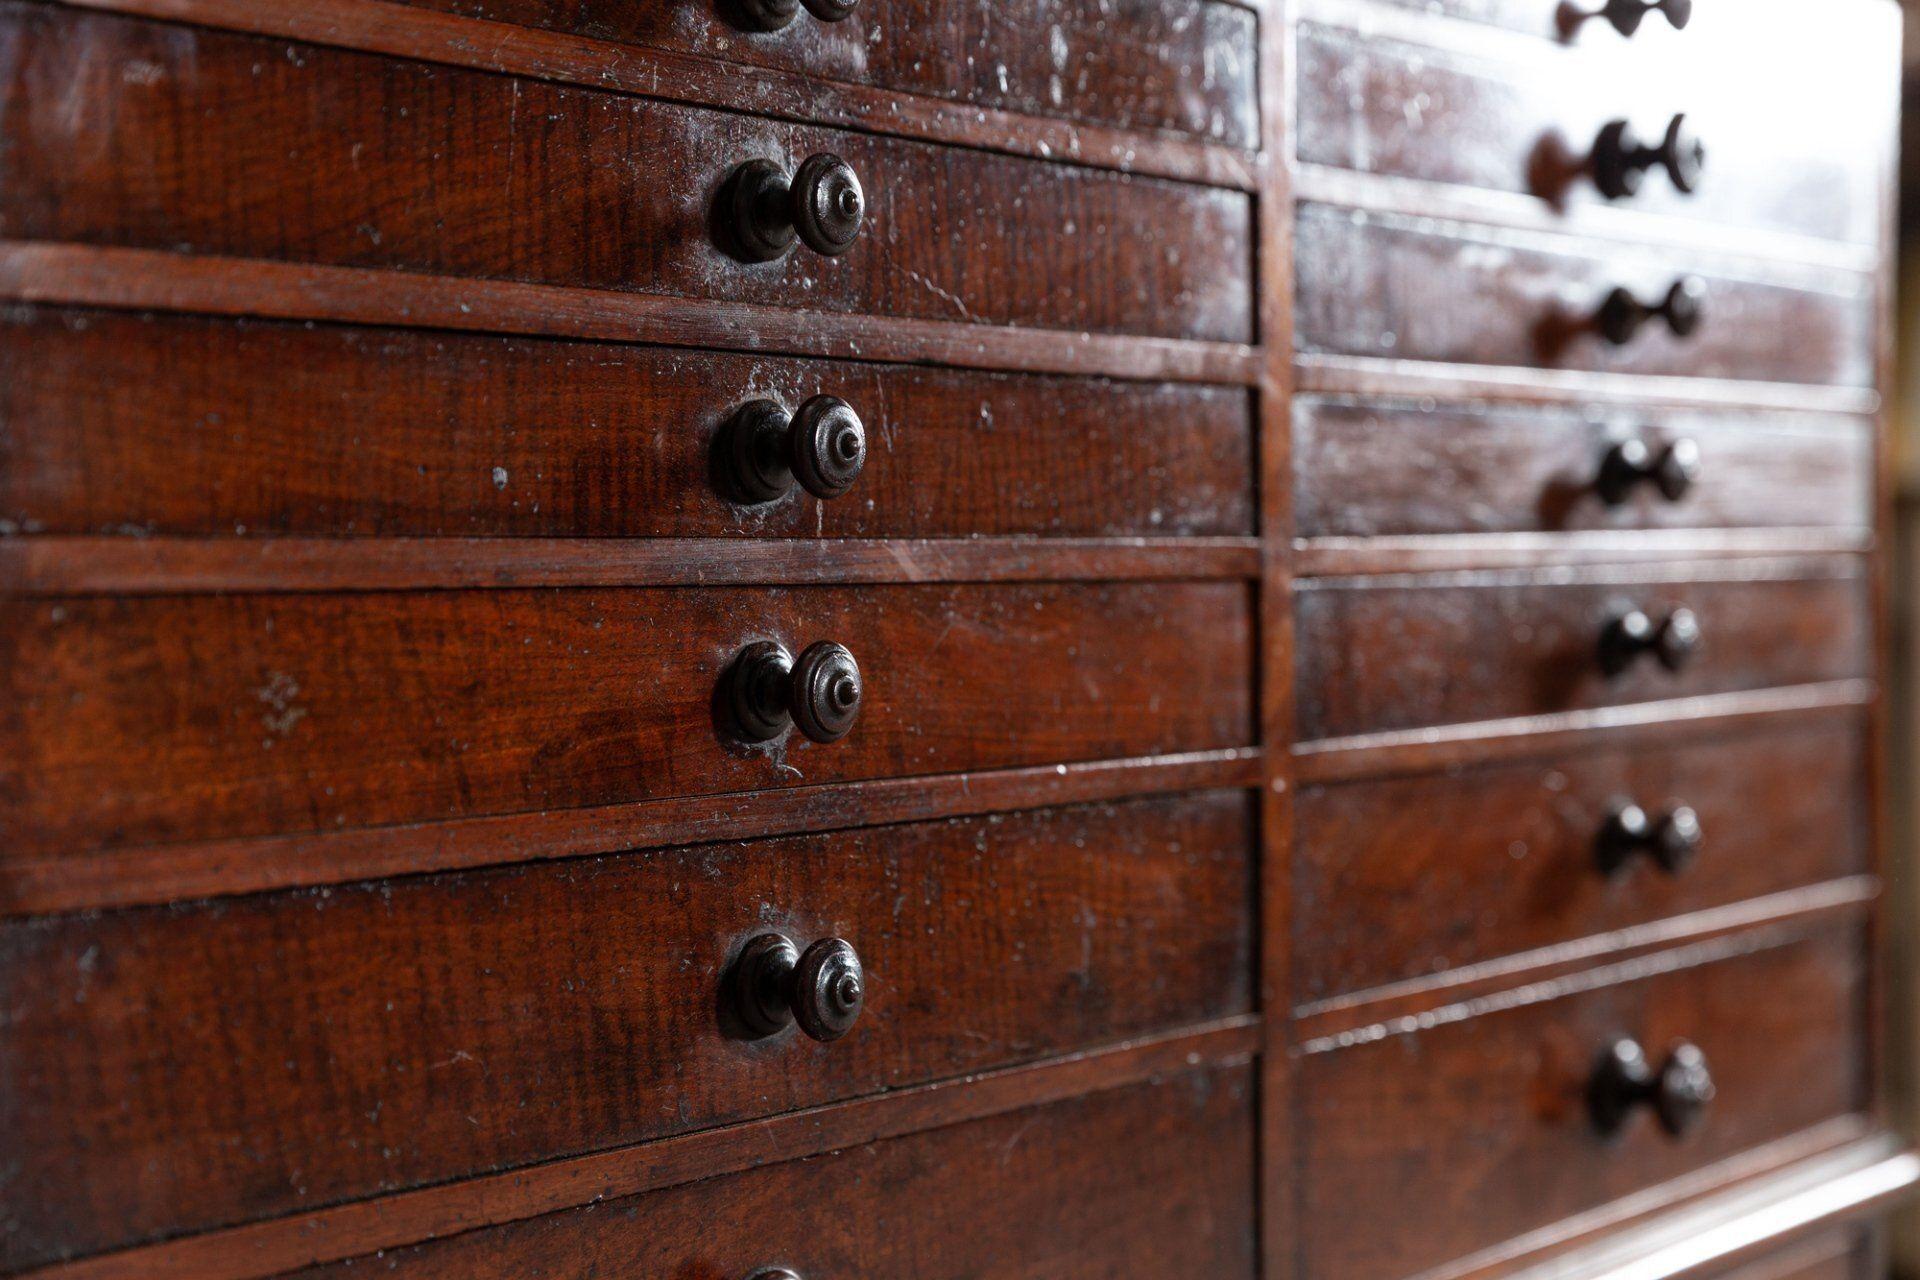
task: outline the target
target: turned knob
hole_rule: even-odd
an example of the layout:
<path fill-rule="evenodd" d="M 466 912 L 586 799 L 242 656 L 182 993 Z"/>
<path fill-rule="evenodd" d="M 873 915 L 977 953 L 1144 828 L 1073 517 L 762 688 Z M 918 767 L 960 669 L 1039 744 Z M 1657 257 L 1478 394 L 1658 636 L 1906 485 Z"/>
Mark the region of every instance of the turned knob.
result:
<path fill-rule="evenodd" d="M 1664 1065 L 1656 1073 L 1641 1046 L 1630 1038 L 1621 1038 L 1604 1050 L 1592 1078 L 1588 1095 L 1593 1122 L 1604 1135 L 1620 1130 L 1636 1106 L 1645 1105 L 1652 1109 L 1664 1129 L 1672 1136 L 1682 1136 L 1698 1122 L 1716 1092 L 1703 1052 L 1686 1041 L 1675 1046 Z"/>
<path fill-rule="evenodd" d="M 1600 647 L 1602 665 L 1608 674 L 1620 674 L 1645 655 L 1652 654 L 1668 671 L 1679 672 L 1700 649 L 1703 639 L 1698 619 L 1690 609 L 1676 608 L 1657 624 L 1645 611 L 1635 608 L 1620 613 L 1603 628 Z"/>
<path fill-rule="evenodd" d="M 839 397 L 820 395 L 806 400 L 792 416 L 772 400 L 754 400 L 737 411 L 721 433 L 717 453 L 726 495 L 750 505 L 774 501 L 788 495 L 796 483 L 823 501 L 845 494 L 858 478 L 868 454 L 863 422 L 850 405 Z"/>
<path fill-rule="evenodd" d="M 731 248 L 747 261 L 773 261 L 790 252 L 797 238 L 821 255 L 836 256 L 851 248 L 864 222 L 865 197 L 857 176 L 847 162 L 832 154 L 817 154 L 804 161 L 790 179 L 776 163 L 762 159 L 750 160 L 735 170 L 721 191 L 720 219 L 732 238 Z"/>
<path fill-rule="evenodd" d="M 858 7 L 858 0 L 737 0 L 738 13 L 744 25 L 750 29 L 765 32 L 779 31 L 791 24 L 802 5 L 818 20 L 831 23 L 843 21 L 852 15 Z"/>
<path fill-rule="evenodd" d="M 850 1032 L 864 1005 L 864 972 L 855 948 L 840 937 L 817 940 L 802 953 L 787 936 L 771 932 L 751 939 L 734 965 L 730 980 L 733 1009 L 743 1027 L 755 1037 L 771 1036 L 796 1023 L 807 1036 L 821 1042 L 835 1041 Z"/>
<path fill-rule="evenodd" d="M 1630 37 L 1635 34 L 1648 14 L 1657 11 L 1662 13 L 1675 30 L 1684 30 L 1687 26 L 1692 15 L 1693 0 L 1609 0 L 1599 12 L 1621 35 Z"/>
<path fill-rule="evenodd" d="M 1614 120 L 1603 128 L 1593 150 L 1593 169 L 1596 186 L 1608 199 L 1622 199 L 1638 193 L 1649 170 L 1655 167 L 1665 168 L 1675 188 L 1684 194 L 1696 192 L 1707 160 L 1704 144 L 1688 127 L 1684 113 L 1674 115 L 1660 143 L 1647 146 L 1627 120 Z"/>
<path fill-rule="evenodd" d="M 1642 439 L 1634 438 L 1616 443 L 1603 458 L 1595 488 L 1607 505 L 1619 505 L 1627 501 L 1636 488 L 1648 484 L 1669 502 L 1678 502 L 1688 493 L 1699 476 L 1701 465 L 1699 446 L 1690 438 L 1681 438 L 1658 450 Z"/>
<path fill-rule="evenodd" d="M 1696 858 L 1704 842 L 1704 831 L 1696 810 L 1681 804 L 1656 821 L 1637 803 L 1624 801 L 1615 805 L 1601 829 L 1598 839 L 1600 864 L 1609 875 L 1638 855 L 1648 856 L 1667 873 L 1676 874 L 1687 868 Z"/>
<path fill-rule="evenodd" d="M 1625 288 L 1616 288 L 1609 293 L 1598 314 L 1598 328 L 1603 337 L 1613 345 L 1624 345 L 1633 339 L 1645 323 L 1654 318 L 1664 319 L 1672 333 L 1684 339 L 1694 333 L 1701 322 L 1706 292 L 1705 282 L 1696 277 L 1687 277 L 1673 284 L 1659 304 L 1645 304 Z"/>
<path fill-rule="evenodd" d="M 750 743 L 771 741 L 794 726 L 815 743 L 829 743 L 846 736 L 857 718 L 863 695 L 863 682 L 857 663 L 845 646 L 823 641 L 808 647 L 796 661 L 781 644 L 759 641 L 742 650 L 723 677 L 720 702 L 732 734 Z"/>

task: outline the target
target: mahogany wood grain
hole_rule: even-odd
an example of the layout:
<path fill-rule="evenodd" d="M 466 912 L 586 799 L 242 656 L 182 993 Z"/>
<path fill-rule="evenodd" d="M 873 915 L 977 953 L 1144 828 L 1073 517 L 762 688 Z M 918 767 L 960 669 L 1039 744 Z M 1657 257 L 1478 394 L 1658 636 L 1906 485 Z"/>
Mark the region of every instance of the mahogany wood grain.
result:
<path fill-rule="evenodd" d="M 1673 562 L 1871 553 L 1875 544 L 1869 528 L 1813 528 L 1789 526 L 1757 529 L 1589 530 L 1554 533 L 1485 533 L 1359 537 L 1338 536 L 1295 540 L 1295 564 L 1300 576 L 1343 576 L 1591 566 L 1659 565 Z M 57 556 L 47 556 L 44 570 L 38 566 L 23 573 L 56 575 L 65 571 Z"/>
<path fill-rule="evenodd" d="M 1097 123 L 1128 130 L 1180 132 L 1246 150 L 1257 148 L 1256 18 L 1247 9 L 1217 0 L 1052 1 L 1010 8 L 917 1 L 854 10 L 846 19 L 828 24 L 801 17 L 778 33 L 744 29 L 714 0 L 638 7 L 612 0 L 404 0 L 425 8 L 792 72 L 823 79 L 888 88 L 984 107 Z"/>
<path fill-rule="evenodd" d="M 1243 342 L 1251 339 L 1251 201 L 1240 193 L 775 122 L 470 71 L 15 2 L 0 10 L 7 54 L 0 174 L 0 231 L 9 237 L 407 271 L 799 308 L 803 310 Z M 736 165 L 760 157 L 791 169 L 808 153 L 843 155 L 867 189 L 867 225 L 848 254 L 828 260 L 802 247 L 778 262 L 747 265 L 726 256 L 710 225 L 718 191 Z M 168 165 L 124 164 L 127 155 L 176 157 Z"/>
<path fill-rule="evenodd" d="M 1640 981 L 1573 988 L 1557 998 L 1527 998 L 1526 992 L 1475 1017 L 1472 1007 L 1418 1020 L 1350 1048 L 1308 1055 L 1301 1069 L 1303 1254 L 1308 1274 L 1366 1280 L 1410 1276 L 1858 1109 L 1866 1104 L 1860 1036 L 1865 1026 L 1857 932 L 1831 931 L 1692 967 L 1652 971 Z M 1696 1129 L 1677 1141 L 1641 1113 L 1615 1138 L 1598 1135 L 1588 1112 L 1586 1090 L 1600 1052 L 1618 1036 L 1633 1036 L 1660 1062 L 1675 1043 L 1689 1040 L 1705 1051 L 1719 1094 Z"/>
<path fill-rule="evenodd" d="M 1729 260 L 1563 237 L 1305 205 L 1298 217 L 1296 346 L 1302 353 L 1458 364 L 1868 387 L 1873 381 L 1871 279 L 1846 273 L 1753 271 Z M 1651 306 L 1686 276 L 1702 279 L 1707 292 L 1697 332 L 1682 340 L 1653 320 L 1625 345 L 1609 345 L 1594 321 L 1612 289 L 1626 288 Z"/>
<path fill-rule="evenodd" d="M 1875 100 L 1856 91 L 1849 52 L 1884 37 L 1883 17 L 1864 4 L 1838 3 L 1827 21 L 1809 24 L 1790 7 L 1763 2 L 1735 21 L 1690 28 L 1685 38 L 1608 49 L 1590 41 L 1564 52 L 1534 43 L 1510 50 L 1483 40 L 1457 40 L 1437 48 L 1405 41 L 1394 30 L 1365 32 L 1304 22 L 1299 26 L 1300 92 L 1296 145 L 1300 161 L 1366 173 L 1460 185 L 1534 198 L 1554 211 L 1593 205 L 1872 244 L 1879 219 L 1880 163 Z M 1673 115 L 1682 113 L 1708 156 L 1696 190 L 1683 194 L 1656 168 L 1632 196 L 1608 202 L 1592 179 L 1594 142 L 1609 122 L 1625 118 L 1650 145 L 1658 142 Z M 1781 80 L 1792 79 L 1796 93 L 1779 93 Z M 1657 15 L 1643 29 L 1666 25 Z"/>
<path fill-rule="evenodd" d="M 101 598 L 0 604 L 9 687 L 0 806 L 7 860 L 77 856 L 105 847 L 311 832 L 813 784 L 1243 746 L 1252 740 L 1250 590 L 1242 583 L 440 592 L 346 595 Z M 848 645 L 864 672 L 865 701 L 852 734 L 822 747 L 792 735 L 753 750 L 732 745 L 715 725 L 714 691 L 739 649 L 756 640 L 780 640 L 793 654 L 823 639 Z"/>
<path fill-rule="evenodd" d="M 522 75 L 776 118 L 880 132 L 1014 154 L 1253 190 L 1258 160 L 1246 152 L 1177 133 L 1149 133 L 1019 113 L 696 55 L 477 20 L 375 0 L 306 0 L 301 4 L 264 6 L 248 0 L 64 0 L 78 7 L 170 20 L 514 75 Z"/>
<path fill-rule="evenodd" d="M 0 931 L 9 1034 L 0 1045 L 0 1128 L 18 1145 L 0 1180 L 10 1206 L 0 1257 L 12 1267 L 680 1133 L 1011 1064 L 1250 1011 L 1252 802 L 1243 792 L 1214 793 L 393 881 L 184 907 L 15 922 Z M 767 1041 L 728 1030 L 719 998 L 728 961 L 748 937 L 770 929 L 806 944 L 835 935 L 855 945 L 867 974 L 866 1008 L 845 1040 L 820 1045 L 789 1029 Z"/>
<path fill-rule="evenodd" d="M 1111 1280 L 1253 1279 L 1254 1259 L 1252 1100 L 1251 1072 L 1241 1068 L 1182 1075 L 1061 1103 L 567 1213 L 301 1274 L 304 1280 L 340 1280 L 363 1275 L 476 1280 L 534 1275 L 575 1278 L 614 1274 L 729 1280 L 777 1263 L 811 1277 L 912 1275 L 917 1280 Z"/>
<path fill-rule="evenodd" d="M 1515 572 L 1304 581 L 1296 596 L 1298 717 L 1302 741 L 1516 717 L 1538 716 L 1645 701 L 1864 677 L 1870 669 L 1865 588 L 1857 562 L 1835 560 L 1807 563 L 1749 562 L 1706 567 L 1689 582 L 1685 565 L 1666 575 L 1643 569 Z M 1679 607 L 1693 611 L 1705 639 L 1684 669 L 1671 672 L 1649 657 L 1618 674 L 1609 674 L 1601 662 L 1601 637 L 1613 619 L 1636 607 L 1658 622 Z"/>
<path fill-rule="evenodd" d="M 0 532 L 265 536 L 923 538 L 992 536 L 1247 535 L 1253 528 L 1251 405 L 1244 389 L 972 373 L 496 337 L 17 307 L 0 320 Z M 773 503 L 739 505 L 720 494 L 713 473 L 714 438 L 742 404 L 770 397 L 790 410 L 814 394 L 839 395 L 863 418 L 871 452 L 851 492 L 827 502 L 799 490 Z"/>
<path fill-rule="evenodd" d="M 1843 529 L 1863 533 L 1872 527 L 1872 442 L 1869 424 L 1861 420 L 1790 415 L 1551 407 L 1511 408 L 1300 397 L 1293 402 L 1296 460 L 1293 482 L 1299 537 L 1393 537 L 1460 534 L 1528 534 L 1594 530 Z M 1625 440 L 1642 440 L 1655 456 L 1678 439 L 1698 446 L 1700 475 L 1680 500 L 1671 500 L 1644 484 L 1617 506 L 1604 501 L 1596 484 L 1609 449 Z"/>
<path fill-rule="evenodd" d="M 1742 737 L 1721 737 L 1674 746 L 1608 747 L 1518 763 L 1372 782 L 1307 786 L 1296 800 L 1298 850 L 1293 866 L 1294 1000 L 1304 1004 L 1415 979 L 1434 981 L 1450 971 L 1864 872 L 1868 865 L 1862 782 L 1864 759 L 1859 723 L 1810 723 Z M 1599 838 L 1615 804 L 1637 802 L 1655 822 L 1681 804 L 1696 811 L 1706 838 L 1694 864 L 1670 873 L 1642 855 L 1610 873 L 1602 864 Z"/>

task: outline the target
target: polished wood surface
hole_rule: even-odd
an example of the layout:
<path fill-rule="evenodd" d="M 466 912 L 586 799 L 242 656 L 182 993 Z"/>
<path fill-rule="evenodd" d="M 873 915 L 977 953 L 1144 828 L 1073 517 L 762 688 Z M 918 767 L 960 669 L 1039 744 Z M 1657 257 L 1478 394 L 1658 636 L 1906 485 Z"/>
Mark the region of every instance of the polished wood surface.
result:
<path fill-rule="evenodd" d="M 316 47 L 303 48 L 181 27 L 160 27 L 16 1 L 0 12 L 9 49 L 4 94 L 6 236 L 344 266 L 365 266 L 848 313 L 1244 342 L 1251 337 L 1251 201 L 1239 193 L 1103 174 L 842 132 L 771 127 L 749 118 Z M 832 260 L 800 248 L 779 263 L 738 263 L 719 247 L 710 223 L 719 188 L 737 165 L 760 157 L 791 165 L 810 153 L 840 153 L 863 178 L 867 227 L 853 251 Z M 132 63 L 149 69 L 134 81 L 87 70 Z M 166 167 L 122 164 L 125 154 L 179 156 Z M 1161 228 L 1151 241 L 1116 233 L 1143 220 Z M 56 107 L 74 84 L 86 85 L 77 113 Z M 1052 243 L 1044 258 L 1025 262 L 1016 245 Z M 82 140 L 112 134 L 117 148 L 103 153 Z"/>
<path fill-rule="evenodd" d="M 277 1214 L 986 1070 L 1249 1011 L 1251 810 L 1242 793 L 1210 794 L 715 846 L 460 876 L 428 877 L 203 906 L 17 922 L 0 933 L 10 1031 L 0 1046 L 0 1073 L 15 1082 L 0 1107 L 0 1128 L 20 1140 L 0 1188 L 13 1207 L 0 1255 L 14 1265 L 132 1243 L 157 1234 Z M 715 1016 L 726 967 L 746 937 L 772 928 L 803 940 L 840 935 L 856 946 L 870 982 L 865 1010 L 845 1040 L 750 1039 Z M 121 1088 L 150 1061 L 169 1062 L 169 1087 L 128 1097 Z M 1072 923 L 1036 934 L 1021 923 L 1034 917 Z"/>
<path fill-rule="evenodd" d="M 0 520 L 9 531 L 47 534 L 642 537 L 889 537 L 1246 535 L 1252 532 L 1250 400 L 1241 389 L 1009 376 L 376 329 L 319 328 L 101 312 L 20 309 L 8 318 L 0 346 Z M 863 417 L 870 459 L 850 492 L 827 502 L 799 492 L 763 505 L 727 501 L 713 482 L 713 439 L 742 404 L 770 397 L 791 409 L 819 393 L 841 396 Z"/>
<path fill-rule="evenodd" d="M 1251 739 L 1249 601 L 1242 583 L 1125 585 L 406 593 L 78 600 L 0 606 L 12 654 L 12 770 L 0 782 L 7 858 L 82 857 L 91 849 L 464 817 L 829 782 L 1244 746 Z M 749 641 L 783 639 L 792 652 L 829 638 L 850 647 L 863 668 L 868 694 L 855 732 L 826 747 L 797 738 L 750 750 L 729 743 L 715 724 L 714 691 L 735 655 Z"/>

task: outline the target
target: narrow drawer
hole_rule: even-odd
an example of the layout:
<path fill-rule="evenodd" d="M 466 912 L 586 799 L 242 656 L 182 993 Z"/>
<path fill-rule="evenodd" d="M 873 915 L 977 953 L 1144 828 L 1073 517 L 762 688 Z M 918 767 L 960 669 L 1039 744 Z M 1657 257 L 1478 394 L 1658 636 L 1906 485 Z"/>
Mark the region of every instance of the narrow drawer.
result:
<path fill-rule="evenodd" d="M 742 2 L 685 0 L 659 5 L 634 5 L 618 0 L 405 0 L 422 7 L 786 71 L 801 75 L 915 93 L 984 108 L 1008 110 L 1119 128 L 1176 132 L 1250 151 L 1258 147 L 1256 18 L 1249 9 L 1221 0 L 1122 0 L 1050 0 L 1010 7 L 959 6 L 928 0 L 901 0 L 857 6 L 841 21 L 821 22 L 802 10 L 790 24 L 773 31 L 755 29 Z"/>
<path fill-rule="evenodd" d="M 1863 872 L 1868 868 L 1863 743 L 1858 723 L 1812 724 L 1687 745 L 1602 749 L 1528 762 L 1432 775 L 1306 787 L 1296 802 L 1297 836 L 1293 894 L 1296 998 L 1301 1004 L 1330 999 Z"/>
<path fill-rule="evenodd" d="M 15 1152 L 0 1178 L 9 1205 L 0 1256 L 14 1266 L 596 1150 L 1004 1066 L 1250 1010 L 1252 801 L 1244 792 L 1221 793 L 685 849 L 136 911 L 9 923 L 0 934 L 9 1033 L 0 1040 L 0 1124 Z M 790 1025 L 766 1035 L 739 1024 L 729 984 L 750 939 L 773 932 L 804 950 L 843 938 L 864 972 L 864 1004 L 841 1039 L 820 1043 Z"/>
<path fill-rule="evenodd" d="M 1885 137 L 1894 116 L 1888 92 L 1862 92 L 1860 54 L 1898 36 L 1882 6 L 1842 2 L 1827 7 L 1819 24 L 1780 4 L 1700 5 L 1701 19 L 1679 38 L 1659 39 L 1666 22 L 1656 14 L 1643 23 L 1644 41 L 1584 41 L 1573 49 L 1469 37 L 1477 33 L 1432 26 L 1438 47 L 1308 22 L 1301 25 L 1298 154 L 1303 161 L 1358 172 L 1463 185 L 1536 200 L 1547 211 L 1600 204 L 1872 246 L 1881 217 Z M 1596 178 L 1592 156 L 1605 154 L 1604 129 L 1625 119 L 1645 145 L 1658 145 L 1676 114 L 1706 154 L 1693 192 L 1683 192 L 1656 166 L 1631 194 L 1608 195 Z M 1893 87 L 1890 59 L 1865 79 L 1873 89 Z M 1796 84 L 1792 95 L 1777 91 L 1783 80 Z M 1550 12 L 1553 3 L 1519 6 Z"/>
<path fill-rule="evenodd" d="M 849 313 L 1241 342 L 1251 339 L 1251 198 L 1246 194 L 785 123 L 460 69 L 38 5 L 0 4 L 6 114 L 0 129 L 0 224 L 7 236 L 541 283 Z M 865 189 L 865 222 L 841 256 L 799 246 L 772 262 L 748 262 L 722 248 L 723 188 L 746 161 L 765 161 L 792 177 L 805 157 L 841 156 Z M 166 164 L 129 164 L 126 156 L 168 156 Z"/>
<path fill-rule="evenodd" d="M 1866 585 L 1857 562 L 1837 559 L 1809 564 L 1765 562 L 1702 569 L 1693 581 L 1660 580 L 1628 571 L 1478 573 L 1372 579 L 1323 579 L 1302 584 L 1296 597 L 1297 717 L 1302 740 L 1581 710 L 1627 703 L 1865 676 L 1868 666 Z M 1624 625 L 1636 613 L 1653 629 L 1635 644 Z M 1686 615 L 1691 615 L 1699 643 L 1685 652 Z"/>
<path fill-rule="evenodd" d="M 1010 375 L 398 330 L 19 308 L 0 317 L 0 528 L 10 532 L 317 536 L 866 537 L 1246 535 L 1253 530 L 1251 403 L 1246 389 Z M 771 400 L 787 416 L 825 395 L 840 398 L 858 417 L 867 455 L 844 493 L 822 499 L 795 482 L 779 497 L 742 493 L 726 480 L 727 439 L 748 407 Z"/>
<path fill-rule="evenodd" d="M 310 1280 L 345 1280 L 371 1272 L 406 1280 L 434 1277 L 492 1280 L 531 1276 L 582 1277 L 606 1273 L 644 1277 L 731 1280 L 777 1265 L 819 1280 L 914 1276 L 915 1280 L 1187 1280 L 1199 1276 L 1252 1280 L 1255 1274 L 1253 1081 L 1245 1066 L 1133 1086 L 547 1217 L 476 1231 L 351 1264 L 303 1273 Z"/>
<path fill-rule="evenodd" d="M 197 596 L 0 604 L 10 684 L 0 808 L 7 856 L 62 857 L 105 846 L 314 831 L 819 783 L 1245 746 L 1251 741 L 1251 607 L 1246 583 L 1224 582 L 1091 585 L 401 592 L 359 595 Z M 748 645 L 781 644 L 794 656 L 828 641 L 846 646 L 865 686 L 850 732 L 822 745 L 789 728 L 761 745 L 745 746 L 720 690 Z"/>
<path fill-rule="evenodd" d="M 1875 1266 L 1874 1228 L 1840 1230 L 1776 1250 L 1719 1273 L 1714 1280 L 1873 1280 L 1882 1273 Z"/>
<path fill-rule="evenodd" d="M 1829 528 L 1866 532 L 1872 524 L 1873 436 L 1870 421 L 1844 417 L 1609 408 L 1570 409 L 1297 398 L 1294 403 L 1294 513 L 1299 537 L 1349 537 L 1526 533 L 1626 529 Z"/>
<path fill-rule="evenodd" d="M 1298 1078 L 1302 1101 L 1301 1166 L 1307 1179 L 1302 1225 L 1306 1274 L 1343 1280 L 1392 1280 L 1421 1273 L 1865 1106 L 1863 942 L 1853 931 L 1834 931 L 1673 972 L 1650 964 L 1647 978 L 1592 989 L 1579 981 L 1523 992 L 1477 1017 L 1418 1019 L 1422 1028 L 1304 1058 Z M 1702 1053 L 1716 1096 L 1678 1138 L 1646 1105 L 1629 1108 L 1615 1132 L 1603 1132 L 1592 1100 L 1606 1096 L 1603 1058 L 1622 1039 L 1640 1046 L 1652 1071 L 1663 1074 L 1688 1044 Z"/>
<path fill-rule="evenodd" d="M 1597 243 L 1563 236 L 1302 205 L 1297 225 L 1296 342 L 1305 353 L 1544 369 L 1864 386 L 1874 381 L 1871 279 L 1845 272 L 1807 271 L 1762 276 L 1729 262 L 1709 262 L 1694 252 Z M 1616 288 L 1647 308 L 1662 304 L 1674 287 L 1689 283 L 1700 288 L 1697 324 L 1681 338 L 1658 317 L 1645 320 L 1624 343 L 1609 341 L 1601 319 Z"/>

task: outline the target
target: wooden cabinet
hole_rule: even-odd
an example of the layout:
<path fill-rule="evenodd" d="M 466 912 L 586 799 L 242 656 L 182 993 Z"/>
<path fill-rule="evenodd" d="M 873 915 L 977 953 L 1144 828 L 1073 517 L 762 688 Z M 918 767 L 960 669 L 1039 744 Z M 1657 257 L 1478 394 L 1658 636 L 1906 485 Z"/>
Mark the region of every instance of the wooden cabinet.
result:
<path fill-rule="evenodd" d="M 1787 0 L 1032 0 L 311 0 L 0 0 L 0 1275 L 56 1280 L 638 1276 L 714 1280 L 1872 1280 L 1878 1215 L 1920 1177 L 1876 1104 L 1882 407 L 1897 10 L 1890 0 L 1835 0 L 1814 20 Z"/>

